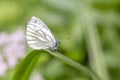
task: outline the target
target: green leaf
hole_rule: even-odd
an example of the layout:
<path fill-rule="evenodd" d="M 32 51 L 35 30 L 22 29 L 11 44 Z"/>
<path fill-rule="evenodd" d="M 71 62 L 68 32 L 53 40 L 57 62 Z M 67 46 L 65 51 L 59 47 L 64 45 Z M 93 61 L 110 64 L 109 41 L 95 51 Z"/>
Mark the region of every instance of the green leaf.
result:
<path fill-rule="evenodd" d="M 14 75 L 13 78 L 13 80 L 28 80 L 31 73 L 37 61 L 38 60 L 41 53 L 45 53 L 48 51 L 40 50 L 35 50 L 31 52 L 18 64 L 18 65 Z"/>
<path fill-rule="evenodd" d="M 62 54 L 58 52 L 52 52 L 48 50 L 35 50 L 31 52 L 24 58 L 26 59 L 23 59 L 17 67 L 16 71 L 13 77 L 13 80 L 28 80 L 31 73 L 37 61 L 38 60 L 41 53 L 48 53 L 57 58 L 61 60 L 65 63 L 75 68 L 81 72 L 82 70 L 83 75 L 85 72 L 86 76 L 95 77 L 96 77 L 96 80 L 100 80 L 98 76 L 93 72 L 84 66 L 80 64 L 79 64 L 76 62 L 70 59 Z"/>

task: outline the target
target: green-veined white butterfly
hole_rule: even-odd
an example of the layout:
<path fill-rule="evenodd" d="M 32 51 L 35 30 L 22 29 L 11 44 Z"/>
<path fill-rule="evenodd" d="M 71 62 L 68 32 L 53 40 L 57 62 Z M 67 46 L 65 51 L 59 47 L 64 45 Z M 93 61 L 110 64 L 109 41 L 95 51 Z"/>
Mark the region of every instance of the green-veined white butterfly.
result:
<path fill-rule="evenodd" d="M 48 27 L 38 18 L 34 16 L 33 16 L 29 22 L 28 23 L 27 27 L 26 36 L 27 42 L 31 48 L 36 49 L 40 49 L 38 50 L 42 49 L 46 49 L 57 50 L 57 45 L 61 42 L 59 40 L 55 40 L 55 39 L 54 35 L 53 35 Z"/>

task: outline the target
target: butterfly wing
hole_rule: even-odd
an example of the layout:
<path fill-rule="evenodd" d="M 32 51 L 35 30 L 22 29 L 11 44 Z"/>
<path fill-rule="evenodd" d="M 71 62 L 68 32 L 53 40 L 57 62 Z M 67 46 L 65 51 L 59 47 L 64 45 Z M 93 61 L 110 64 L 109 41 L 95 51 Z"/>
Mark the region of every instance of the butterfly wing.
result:
<path fill-rule="evenodd" d="M 56 41 L 54 37 L 54 36 L 46 25 L 38 18 L 33 16 L 29 22 L 27 26 L 27 30 L 26 37 L 28 43 L 31 48 L 36 49 L 47 49 L 53 46 Z"/>

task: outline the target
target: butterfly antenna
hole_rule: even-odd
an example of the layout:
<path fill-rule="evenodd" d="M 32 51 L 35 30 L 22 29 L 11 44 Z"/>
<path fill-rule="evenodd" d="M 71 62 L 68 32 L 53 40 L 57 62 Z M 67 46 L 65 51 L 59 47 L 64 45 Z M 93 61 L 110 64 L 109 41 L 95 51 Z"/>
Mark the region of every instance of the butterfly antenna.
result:
<path fill-rule="evenodd" d="M 64 37 L 60 40 L 70 40 L 71 36 L 71 35 L 70 31 L 68 34 L 67 32 L 65 36 L 64 34 Z"/>

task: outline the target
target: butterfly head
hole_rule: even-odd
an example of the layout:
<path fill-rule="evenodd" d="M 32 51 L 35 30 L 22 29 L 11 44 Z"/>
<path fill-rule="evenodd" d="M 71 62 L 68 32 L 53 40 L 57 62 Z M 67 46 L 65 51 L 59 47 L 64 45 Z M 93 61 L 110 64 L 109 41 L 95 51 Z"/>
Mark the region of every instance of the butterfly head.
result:
<path fill-rule="evenodd" d="M 56 40 L 56 46 L 62 42 L 60 40 Z"/>

